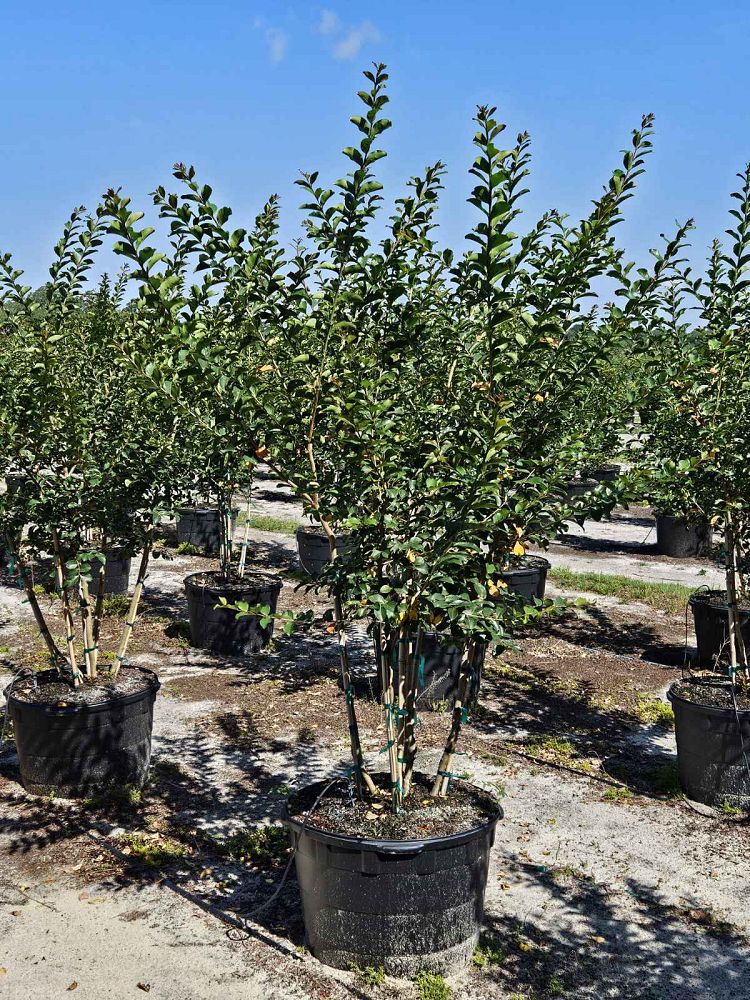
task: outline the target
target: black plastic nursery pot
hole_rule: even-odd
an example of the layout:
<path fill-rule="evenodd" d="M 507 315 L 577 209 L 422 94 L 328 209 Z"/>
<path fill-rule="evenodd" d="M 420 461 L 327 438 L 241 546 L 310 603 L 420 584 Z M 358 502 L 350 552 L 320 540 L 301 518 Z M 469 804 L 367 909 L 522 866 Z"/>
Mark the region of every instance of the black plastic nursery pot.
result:
<path fill-rule="evenodd" d="M 315 526 L 300 526 L 295 533 L 299 560 L 302 568 L 310 577 L 317 579 L 321 574 L 325 566 L 330 560 L 330 551 L 328 537 L 322 529 Z M 336 541 L 337 549 L 340 556 L 345 556 L 351 549 L 353 541 L 350 535 L 336 535 Z"/>
<path fill-rule="evenodd" d="M 711 667 L 720 662 L 729 662 L 729 608 L 726 602 L 726 591 L 718 590 L 707 590 L 694 593 L 689 599 L 689 605 L 693 614 L 697 648 L 697 665 L 701 667 Z M 740 608 L 739 613 L 741 634 L 748 649 L 750 649 L 750 608 Z"/>
<path fill-rule="evenodd" d="M 599 483 L 605 483 L 614 482 L 619 476 L 621 472 L 621 466 L 615 464 L 598 467 L 592 470 L 590 474 L 591 478 Z"/>
<path fill-rule="evenodd" d="M 667 694 L 674 712 L 680 784 L 689 798 L 707 804 L 720 806 L 725 802 L 734 805 L 750 806 L 750 780 L 745 755 L 750 759 L 750 710 L 739 710 L 736 714 L 733 708 L 722 708 L 700 703 L 702 683 L 695 683 L 695 701 L 675 692 L 673 684 Z"/>
<path fill-rule="evenodd" d="M 207 555 L 217 555 L 220 547 L 220 514 L 218 508 L 207 508 L 185 507 L 178 509 L 176 523 L 178 544 L 186 543 L 194 546 Z M 236 525 L 238 510 L 234 508 L 231 513 L 231 526 L 234 533 Z"/>
<path fill-rule="evenodd" d="M 105 553 L 106 557 L 104 580 L 104 591 L 106 595 L 124 595 L 128 593 L 131 564 L 131 557 L 123 555 L 121 551 L 116 550 Z M 91 574 L 92 578 L 89 588 L 91 594 L 98 595 L 99 583 L 98 561 L 94 560 L 91 565 Z"/>
<path fill-rule="evenodd" d="M 257 614 L 241 618 L 233 611 L 217 606 L 221 597 L 233 604 L 242 601 L 252 606 L 270 606 L 271 613 L 275 612 L 282 581 L 277 577 L 255 573 L 226 585 L 219 573 L 192 573 L 185 580 L 191 638 L 191 644 L 195 647 L 226 655 L 242 656 L 258 652 L 270 643 L 274 628 L 273 620 L 263 627 Z"/>
<path fill-rule="evenodd" d="M 547 575 L 552 566 L 545 557 L 531 555 L 521 557 L 519 566 L 503 570 L 497 576 L 506 583 L 508 590 L 524 597 L 528 603 L 533 603 L 534 599 L 544 600 Z"/>
<path fill-rule="evenodd" d="M 9 717 L 12 721 L 22 784 L 28 792 L 41 795 L 55 794 L 63 797 L 78 798 L 87 797 L 111 784 L 142 786 L 147 776 L 151 753 L 154 700 L 161 684 L 153 672 L 144 668 L 137 668 L 148 678 L 147 686 L 135 692 L 115 695 L 101 704 L 72 704 L 62 707 L 58 704 L 25 701 L 13 694 L 14 682 L 5 689 Z M 56 671 L 41 671 L 36 676 L 39 681 L 56 678 Z"/>
<path fill-rule="evenodd" d="M 312 954 L 323 963 L 340 969 L 380 967 L 389 975 L 412 976 L 423 968 L 441 975 L 453 973 L 470 960 L 477 943 L 482 923 L 489 858 L 497 823 L 504 813 L 496 802 L 492 814 L 475 828 L 458 834 L 415 841 L 395 841 L 359 838 L 323 831 L 291 816 L 288 805 L 284 821 L 290 832 L 302 902 L 307 945 Z M 322 791 L 328 782 L 320 782 L 305 791 Z"/>
<path fill-rule="evenodd" d="M 422 632 L 418 669 L 418 692 L 417 705 L 421 710 L 453 705 L 458 690 L 461 664 L 465 645 L 459 641 L 446 641 L 439 633 Z M 473 703 L 479 693 L 485 650 L 484 644 L 477 644 L 471 674 L 468 703 Z M 392 655 L 394 670 L 394 685 L 398 685 L 398 670 L 397 655 L 394 648 Z M 378 672 L 375 683 L 378 697 L 382 696 L 381 678 Z M 416 640 L 416 633 L 409 637 L 411 642 L 410 655 Z"/>
<path fill-rule="evenodd" d="M 688 558 L 708 554 L 711 547 L 711 529 L 709 523 L 705 521 L 698 523 L 689 523 L 685 519 L 662 513 L 656 513 L 656 525 L 657 547 L 660 554 L 677 558 Z"/>
<path fill-rule="evenodd" d="M 598 480 L 591 478 L 582 478 L 578 479 L 572 479 L 567 482 L 564 492 L 565 499 L 569 502 L 592 492 L 599 484 Z"/>

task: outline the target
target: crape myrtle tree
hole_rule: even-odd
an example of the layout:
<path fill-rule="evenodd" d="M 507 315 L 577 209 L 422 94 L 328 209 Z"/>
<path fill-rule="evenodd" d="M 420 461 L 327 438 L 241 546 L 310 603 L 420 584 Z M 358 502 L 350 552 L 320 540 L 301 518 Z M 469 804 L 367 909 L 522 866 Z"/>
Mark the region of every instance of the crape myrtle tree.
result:
<path fill-rule="evenodd" d="M 737 203 L 730 211 L 733 223 L 726 233 L 729 242 L 713 241 L 704 278 L 694 277 L 689 269 L 663 289 L 660 306 L 653 320 L 652 360 L 648 368 L 651 414 L 642 439 L 642 465 L 652 478 L 650 488 L 663 509 L 687 518 L 704 518 L 724 534 L 727 602 L 729 606 L 729 649 L 733 673 L 739 665 L 747 672 L 747 656 L 739 626 L 738 599 L 748 597 L 748 550 L 750 543 L 750 275 L 750 165 L 739 175 L 742 185 L 732 196 Z"/>
<path fill-rule="evenodd" d="M 512 234 L 528 164 L 528 137 L 523 135 L 507 150 L 497 146 L 503 129 L 489 108 L 478 109 L 472 202 L 480 218 L 469 236 L 473 248 L 458 260 L 434 243 L 434 214 L 444 171 L 441 163 L 429 168 L 397 203 L 383 241 L 374 243 L 370 228 L 383 202 L 374 167 L 384 154 L 378 139 L 388 128 L 385 69 L 377 65 L 360 97 L 365 111 L 351 120 L 360 134 L 359 144 L 344 150 L 351 171 L 329 189 L 312 172 L 298 181 L 307 195 L 306 250 L 298 249 L 292 273 L 305 272 L 305 282 L 295 284 L 295 306 L 278 313 L 278 333 L 269 344 L 274 371 L 266 382 L 273 393 L 286 385 L 291 406 L 275 408 L 276 424 L 268 429 L 269 461 L 293 487 L 330 538 L 332 560 L 324 579 L 332 594 L 341 650 L 355 779 L 360 788 L 374 784 L 363 759 L 346 654 L 346 623 L 362 618 L 374 628 L 383 693 L 392 803 L 398 810 L 412 789 L 416 754 L 417 701 L 421 643 L 430 632 L 463 645 L 463 660 L 450 730 L 431 791 L 446 794 L 479 649 L 487 643 L 506 645 L 514 626 L 540 613 L 503 589 L 497 572 L 532 541 L 547 539 L 568 512 L 559 490 L 583 455 L 579 393 L 613 342 L 642 320 L 682 241 L 682 230 L 649 272 L 629 279 L 623 305 L 608 307 L 604 320 L 584 307 L 597 276 L 630 274 L 611 236 L 650 147 L 651 120 L 646 119 L 590 215 L 575 228 L 550 212 L 523 238 Z M 335 536 L 340 528 L 355 532 L 357 543 L 345 560 L 336 559 Z"/>
<path fill-rule="evenodd" d="M 154 527 L 160 508 L 169 505 L 174 478 L 170 470 L 177 428 L 167 413 L 143 400 L 143 386 L 118 364 L 113 346 L 121 334 L 124 277 L 112 287 L 105 276 L 95 291 L 86 292 L 86 280 L 104 233 L 101 209 L 89 217 L 79 208 L 71 216 L 57 245 L 44 296 L 35 295 L 22 281 L 23 271 L 14 267 L 10 254 L 0 255 L 0 314 L 4 345 L 4 378 L 0 393 L 1 471 L 20 475 L 20 485 L 0 496 L 0 519 L 12 571 L 23 586 L 53 664 L 77 685 L 97 677 L 107 551 L 117 547 L 132 553 L 142 550 L 137 581 L 110 673 L 116 675 L 126 658 L 152 548 Z M 36 572 L 51 561 L 54 586 L 62 602 L 65 636 L 55 636 L 33 586 Z M 98 593 L 95 603 L 88 592 L 95 573 L 98 577 Z"/>
<path fill-rule="evenodd" d="M 232 210 L 214 203 L 210 186 L 197 184 L 194 169 L 177 163 L 173 176 L 183 184 L 179 195 L 159 187 L 152 196 L 160 219 L 169 225 L 169 250 L 160 252 L 146 242 L 155 230 L 150 226 L 139 227 L 144 213 L 131 211 L 130 200 L 111 190 L 106 201 L 109 231 L 117 236 L 115 250 L 127 259 L 138 293 L 123 346 L 125 356 L 149 385 L 152 398 L 162 396 L 185 428 L 183 462 L 191 466 L 201 483 L 218 497 L 220 516 L 220 574 L 227 583 L 232 578 L 232 492 L 240 487 L 249 497 L 259 438 L 257 424 L 261 416 L 257 392 L 265 369 L 264 336 L 277 294 L 276 259 L 280 254 L 275 241 L 278 210 L 276 197 L 269 199 L 250 230 L 225 228 Z M 247 534 L 240 555 L 239 575 L 244 574 Z"/>

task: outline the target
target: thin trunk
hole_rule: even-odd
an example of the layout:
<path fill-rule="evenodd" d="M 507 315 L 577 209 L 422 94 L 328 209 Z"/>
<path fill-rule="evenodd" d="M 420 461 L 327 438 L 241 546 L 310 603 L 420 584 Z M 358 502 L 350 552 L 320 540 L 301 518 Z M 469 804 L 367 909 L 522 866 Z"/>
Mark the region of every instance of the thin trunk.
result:
<path fill-rule="evenodd" d="M 381 648 L 383 703 L 385 714 L 386 738 L 386 746 L 388 753 L 392 803 L 394 811 L 398 811 L 401 807 L 403 787 L 398 741 L 397 724 L 398 715 L 395 703 L 396 698 L 394 680 L 393 658 L 397 656 L 397 651 L 392 648 L 392 640 L 390 636 Z"/>
<path fill-rule="evenodd" d="M 106 565 L 103 563 L 98 563 L 98 586 L 96 602 L 94 611 L 93 630 L 93 644 L 97 649 L 98 656 L 98 645 L 104 609 L 104 603 L 106 594 L 105 589 Z"/>
<path fill-rule="evenodd" d="M 52 529 L 52 541 L 58 591 L 63 605 L 63 615 L 66 638 L 67 657 L 72 672 L 74 687 L 79 687 L 83 680 L 83 676 L 77 666 L 75 644 L 75 624 L 70 604 L 69 595 L 65 585 L 65 576 L 58 533 L 56 529 Z"/>
<path fill-rule="evenodd" d="M 249 536 L 249 525 L 252 501 L 248 498 L 246 510 L 246 516 L 240 554 L 238 569 L 238 574 L 240 578 L 244 578 Z"/>
<path fill-rule="evenodd" d="M 431 794 L 442 797 L 446 795 L 452 775 L 450 770 L 463 723 L 467 717 L 467 702 L 474 662 L 476 645 L 473 640 L 467 640 L 461 664 L 458 689 L 452 715 L 451 726 L 433 785 Z"/>
<path fill-rule="evenodd" d="M 79 587 L 79 596 L 84 642 L 84 660 L 86 676 L 90 679 L 97 678 L 98 646 L 94 638 L 93 617 L 91 608 L 88 581 L 81 579 Z"/>
<path fill-rule="evenodd" d="M 126 658 L 127 650 L 135 623 L 139 604 L 147 571 L 150 554 L 153 542 L 153 524 L 149 530 L 144 547 L 139 568 L 137 579 L 119 644 L 112 670 L 112 680 L 116 678 L 122 665 Z"/>
<path fill-rule="evenodd" d="M 23 543 L 19 541 L 17 549 L 13 545 L 10 537 L 6 534 L 6 542 L 11 552 L 15 552 L 17 566 L 19 575 L 27 595 L 27 599 L 34 615 L 37 626 L 56 667 L 65 661 L 65 656 L 57 645 L 47 624 L 39 604 L 37 596 L 33 588 L 33 582 L 24 562 L 21 549 Z"/>

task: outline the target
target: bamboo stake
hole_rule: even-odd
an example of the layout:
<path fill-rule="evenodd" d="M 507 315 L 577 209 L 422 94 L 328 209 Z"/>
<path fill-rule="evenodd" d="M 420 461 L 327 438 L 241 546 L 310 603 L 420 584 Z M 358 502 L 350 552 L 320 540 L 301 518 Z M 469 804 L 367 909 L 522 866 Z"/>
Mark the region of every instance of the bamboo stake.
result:
<path fill-rule="evenodd" d="M 400 763 L 398 759 L 399 752 L 395 710 L 394 705 L 395 694 L 391 642 L 387 639 L 383 649 L 381 645 L 383 706 L 385 711 L 386 745 L 388 751 L 392 804 L 396 812 L 401 806 L 401 802 L 403 787 Z"/>
<path fill-rule="evenodd" d="M 136 583 L 129 607 L 127 618 L 122 633 L 112 670 L 112 680 L 116 678 L 125 659 L 127 650 L 135 623 L 137 613 L 146 575 L 151 550 L 153 542 L 153 524 L 149 529 L 140 564 Z"/>
<path fill-rule="evenodd" d="M 725 519 L 726 582 L 729 624 L 729 637 L 731 677 L 733 685 L 738 668 L 738 658 L 741 659 L 744 672 L 747 678 L 748 670 L 744 646 L 742 639 L 736 589 L 736 550 L 735 539 L 731 514 L 727 511 Z"/>
<path fill-rule="evenodd" d="M 418 667 L 422 644 L 422 630 L 420 626 L 417 631 L 417 635 L 413 651 L 409 661 L 409 673 L 406 687 L 405 710 L 405 719 L 403 739 L 403 794 L 405 799 L 410 795 L 417 748 L 416 734 L 417 716 L 417 703 L 419 679 Z"/>
<path fill-rule="evenodd" d="M 239 578 L 244 578 L 249 536 L 249 524 L 252 500 L 248 498 L 246 510 L 246 516 L 240 554 L 238 569 Z"/>
<path fill-rule="evenodd" d="M 72 671 L 74 688 L 82 685 L 83 676 L 77 666 L 75 646 L 75 625 L 69 599 L 69 594 L 65 587 L 65 577 L 57 529 L 52 528 L 52 540 L 58 590 L 63 604 L 63 616 L 66 633 L 66 644 L 68 661 Z"/>
<path fill-rule="evenodd" d="M 476 645 L 474 640 L 468 640 L 462 658 L 458 690 L 453 710 L 451 726 L 432 788 L 432 795 L 439 797 L 447 795 L 450 777 L 450 769 L 458 740 L 466 714 L 466 704 L 469 688 L 469 683 L 474 662 Z"/>
<path fill-rule="evenodd" d="M 84 639 L 84 660 L 86 677 L 93 679 L 97 677 L 98 646 L 94 639 L 93 618 L 91 611 L 90 596 L 88 581 L 81 579 L 79 583 L 79 597 Z"/>
<path fill-rule="evenodd" d="M 98 645 L 104 609 L 106 567 L 105 563 L 98 562 L 98 584 L 97 597 L 94 611 L 93 628 L 93 645 L 96 647 L 98 656 Z"/>

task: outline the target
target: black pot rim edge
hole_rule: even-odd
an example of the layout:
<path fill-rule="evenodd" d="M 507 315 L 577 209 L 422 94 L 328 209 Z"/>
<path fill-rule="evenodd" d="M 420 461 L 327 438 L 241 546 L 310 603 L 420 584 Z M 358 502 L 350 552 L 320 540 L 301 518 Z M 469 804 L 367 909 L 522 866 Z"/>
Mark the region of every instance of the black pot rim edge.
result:
<path fill-rule="evenodd" d="M 318 841 L 334 846 L 373 851 L 384 854 L 416 854 L 427 849 L 458 846 L 476 838 L 481 832 L 492 827 L 505 816 L 499 801 L 493 799 L 495 806 L 495 812 L 481 823 L 467 830 L 446 836 L 430 837 L 420 840 L 389 840 L 378 838 L 365 838 L 325 831 L 293 817 L 289 813 L 289 795 L 284 802 L 282 818 L 283 824 L 298 833 L 308 834 Z M 325 781 L 311 783 L 307 788 L 326 784 Z M 493 797 L 485 792 L 489 799 Z"/>
<path fill-rule="evenodd" d="M 152 693 L 156 695 L 161 686 L 161 682 L 155 672 L 149 668 L 136 665 L 127 665 L 152 677 L 149 686 L 138 691 L 116 695 L 104 702 L 92 705 L 86 704 L 78 704 L 61 707 L 48 703 L 26 701 L 14 695 L 13 688 L 18 681 L 28 679 L 28 677 L 14 679 L 3 691 L 9 708 L 12 701 L 29 709 L 39 711 L 47 715 L 64 716 L 68 715 L 72 716 L 84 713 L 89 714 L 95 714 L 110 711 L 114 706 L 131 704 L 143 700 Z"/>
<path fill-rule="evenodd" d="M 677 702 L 691 707 L 700 709 L 703 713 L 719 716 L 724 716 L 729 715 L 734 716 L 735 712 L 734 708 L 723 708 L 716 706 L 706 705 L 702 703 L 685 697 L 676 693 L 673 689 L 676 683 L 683 683 L 680 681 L 675 681 L 670 686 L 666 694 L 668 700 L 673 703 Z M 738 713 L 741 717 L 746 716 L 750 717 L 750 708 L 738 708 Z"/>
<path fill-rule="evenodd" d="M 249 581 L 246 590 L 275 589 L 281 590 L 284 581 L 270 574 L 248 573 L 243 579 Z M 237 583 L 232 583 L 227 586 L 215 585 L 201 585 L 194 582 L 193 577 L 204 576 L 217 571 L 213 571 L 198 571 L 187 576 L 183 581 L 186 588 L 191 587 L 196 590 L 222 594 L 229 592 L 237 593 Z M 263 581 L 263 585 L 258 587 L 258 581 Z"/>
<path fill-rule="evenodd" d="M 714 608 L 718 611 L 729 611 L 729 603 L 720 604 L 710 604 L 707 599 L 715 595 L 726 595 L 726 590 L 716 588 L 696 591 L 688 599 L 688 604 L 692 607 L 698 604 L 709 604 L 709 606 Z M 740 615 L 746 615 L 750 616 L 750 608 L 738 608 Z"/>

